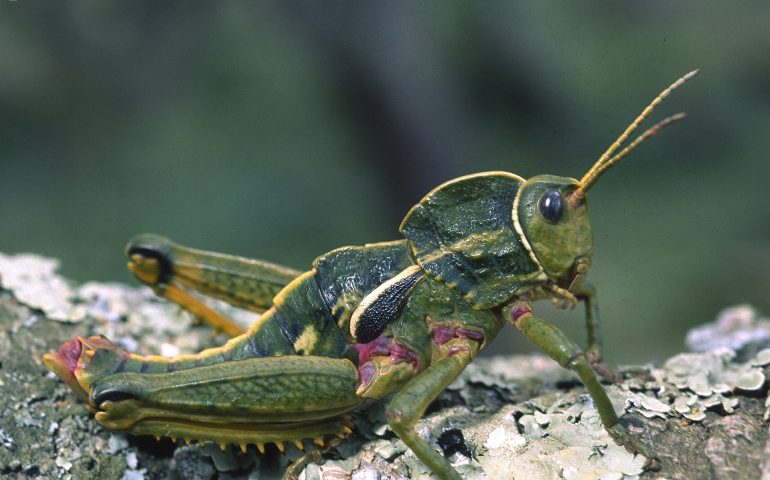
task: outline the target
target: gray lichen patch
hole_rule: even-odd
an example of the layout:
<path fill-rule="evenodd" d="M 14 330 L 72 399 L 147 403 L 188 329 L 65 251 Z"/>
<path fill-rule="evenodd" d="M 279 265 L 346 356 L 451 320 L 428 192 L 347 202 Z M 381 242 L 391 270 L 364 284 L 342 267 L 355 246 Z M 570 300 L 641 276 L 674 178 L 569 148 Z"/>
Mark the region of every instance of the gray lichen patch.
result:
<path fill-rule="evenodd" d="M 770 347 L 770 318 L 764 317 L 752 306 L 743 304 L 727 308 L 718 313 L 717 317 L 714 321 L 692 329 L 688 332 L 685 342 L 690 350 L 696 352 L 705 352 L 722 348 L 730 349 L 738 354 L 739 359 L 744 359 L 750 357 L 759 349 Z"/>
<path fill-rule="evenodd" d="M 0 254 L 0 413 L 0 477 L 72 479 L 85 478 L 139 478 L 145 475 L 163 479 L 159 473 L 169 469 L 169 459 L 141 452 L 129 445 L 136 440 L 121 434 L 111 434 L 99 426 L 66 386 L 43 366 L 41 356 L 76 336 L 108 335 L 130 350 L 156 353 L 164 342 L 176 344 L 178 339 L 190 352 L 212 343 L 210 330 L 189 328 L 192 320 L 173 306 L 154 298 L 148 289 L 137 289 L 122 285 L 88 284 L 78 287 L 55 274 L 57 261 L 31 255 L 7 256 Z"/>
<path fill-rule="evenodd" d="M 735 352 L 725 348 L 703 353 L 689 353 L 676 355 L 665 362 L 661 369 L 652 369 L 648 374 L 656 381 L 636 382 L 626 382 L 629 389 L 625 410 L 638 413 L 648 418 L 666 418 L 680 415 L 688 420 L 697 422 L 706 419 L 706 411 L 711 410 L 729 414 L 734 413 L 740 402 L 737 394 L 744 391 L 749 392 L 761 391 L 766 386 L 766 374 L 762 368 L 766 363 L 767 354 L 764 349 L 745 362 L 735 362 Z"/>
<path fill-rule="evenodd" d="M 645 459 L 631 453 L 614 443 L 604 429 L 588 398 L 577 392 L 573 392 L 557 400 L 544 412 L 536 410 L 531 414 L 521 416 L 517 419 L 513 413 L 518 408 L 514 406 L 502 410 L 489 419 L 489 425 L 478 429 L 487 453 L 479 460 L 484 471 L 492 478 L 614 478 L 633 477 L 641 474 Z M 509 458 L 510 462 L 500 462 L 501 458 Z"/>
<path fill-rule="evenodd" d="M 0 412 L 0 477 L 72 479 L 85 478 L 120 478 L 125 470 L 125 456 L 105 454 L 108 433 L 89 419 L 83 405 L 75 401 L 68 388 L 46 371 L 39 357 L 58 342 L 58 336 L 68 336 L 75 333 L 73 326 L 42 318 L 31 324 L 27 321 L 33 313 L 26 307 L 20 305 L 6 293 L 0 291 Z"/>
<path fill-rule="evenodd" d="M 647 395 L 643 393 L 630 393 L 626 400 L 626 411 L 633 411 L 639 413 L 648 418 L 666 418 L 667 416 L 671 416 L 672 408 L 667 404 L 652 396 Z"/>
<path fill-rule="evenodd" d="M 700 396 L 705 397 L 714 394 L 723 394 L 733 392 L 737 389 L 749 391 L 759 390 L 764 385 L 765 379 L 764 373 L 760 367 L 754 364 L 754 358 L 744 363 L 737 363 L 733 361 L 735 354 L 732 350 L 721 348 L 707 353 L 680 354 L 666 361 L 663 367 L 666 372 L 666 380 L 681 389 L 688 389 Z"/>

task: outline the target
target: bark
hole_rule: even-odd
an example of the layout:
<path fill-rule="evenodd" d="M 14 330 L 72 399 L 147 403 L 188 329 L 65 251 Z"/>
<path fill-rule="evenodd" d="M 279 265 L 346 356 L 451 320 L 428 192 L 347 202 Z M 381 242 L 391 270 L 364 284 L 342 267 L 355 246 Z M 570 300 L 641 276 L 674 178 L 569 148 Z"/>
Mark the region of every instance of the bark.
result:
<path fill-rule="evenodd" d="M 628 430 L 660 458 L 660 471 L 643 471 L 644 459 L 614 444 L 602 427 L 588 395 L 574 376 L 541 355 L 479 358 L 433 404 L 416 429 L 439 449 L 440 444 L 464 478 L 757 478 L 770 479 L 770 445 L 768 428 L 770 356 L 770 322 L 746 306 L 725 310 L 718 320 L 692 331 L 687 340 L 692 353 L 679 354 L 657 367 L 649 365 L 615 369 L 619 379 L 606 387 Z M 192 446 L 110 432 L 99 426 L 65 385 L 46 370 L 39 358 L 73 336 L 104 334 L 129 349 L 144 353 L 174 354 L 193 351 L 221 342 L 204 327 L 195 327 L 189 315 L 154 297 L 148 289 L 112 284 L 73 285 L 56 274 L 56 261 L 34 256 L 0 256 L 0 476 L 7 478 L 196 478 L 280 478 L 287 463 L 301 454 L 288 444 L 286 456 L 271 447 L 263 457 L 252 446 L 244 456 L 236 446 L 222 452 L 214 445 Z M 382 403 L 375 402 L 355 414 L 356 432 L 302 474 L 307 479 L 355 478 L 360 479 L 431 478 L 422 465 L 384 424 Z M 235 313 L 247 324 L 253 316 Z"/>

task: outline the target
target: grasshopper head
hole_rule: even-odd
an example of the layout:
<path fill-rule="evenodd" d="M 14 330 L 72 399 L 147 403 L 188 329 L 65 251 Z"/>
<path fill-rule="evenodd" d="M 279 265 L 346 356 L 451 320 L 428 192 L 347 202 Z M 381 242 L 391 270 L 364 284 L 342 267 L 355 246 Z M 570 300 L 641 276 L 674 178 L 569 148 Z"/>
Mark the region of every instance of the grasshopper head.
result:
<path fill-rule="evenodd" d="M 583 273 L 590 265 L 592 253 L 592 233 L 587 210 L 587 201 L 584 195 L 577 197 L 575 193 L 580 185 L 578 181 L 571 178 L 548 175 L 540 175 L 530 179 L 525 183 L 514 207 L 519 224 L 533 252 L 548 277 L 565 288 L 569 288 L 578 275 Z"/>
<path fill-rule="evenodd" d="M 657 105 L 673 91 L 697 74 L 699 70 L 694 70 L 679 78 L 659 94 L 608 148 L 580 180 L 548 175 L 536 176 L 526 182 L 514 207 L 514 219 L 518 214 L 518 221 L 533 251 L 547 276 L 564 288 L 570 288 L 579 284 L 591 261 L 592 239 L 591 229 L 587 214 L 587 202 L 586 193 L 600 177 L 642 143 L 669 125 L 686 117 L 683 113 L 667 117 L 637 137 L 626 147 L 615 153 Z"/>

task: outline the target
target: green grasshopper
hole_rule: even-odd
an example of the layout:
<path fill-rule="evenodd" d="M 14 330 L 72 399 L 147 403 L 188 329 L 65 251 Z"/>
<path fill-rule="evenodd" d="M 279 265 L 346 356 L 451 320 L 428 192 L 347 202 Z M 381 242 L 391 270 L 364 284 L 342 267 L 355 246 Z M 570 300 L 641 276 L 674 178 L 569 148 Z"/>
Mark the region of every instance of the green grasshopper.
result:
<path fill-rule="evenodd" d="M 580 180 L 547 174 L 526 179 L 507 172 L 488 172 L 459 177 L 435 188 L 410 210 L 400 226 L 402 240 L 339 248 L 317 258 L 306 273 L 265 262 L 186 248 L 157 235 L 139 235 L 126 246 L 130 269 L 141 282 L 232 337 L 225 345 L 171 358 L 137 355 L 121 349 L 103 337 L 77 337 L 43 358 L 47 367 L 61 377 L 95 414 L 96 421 L 111 430 L 191 441 L 239 445 L 244 452 L 251 443 L 263 454 L 266 443 L 274 443 L 282 452 L 287 441 L 302 449 L 304 440 L 313 440 L 319 447 L 290 465 L 287 477 L 296 477 L 307 464 L 351 433 L 350 413 L 368 399 L 391 397 L 385 413 L 390 427 L 431 471 L 443 479 L 460 479 L 450 463 L 414 431 L 425 410 L 508 322 L 556 361 L 577 374 L 589 392 L 606 429 L 618 443 L 652 458 L 624 429 L 594 371 L 603 372 L 594 289 L 583 283 L 592 259 L 592 233 L 587 212 L 586 193 L 603 174 L 649 137 L 685 115 L 679 114 L 664 119 L 615 153 L 647 116 L 666 97 L 698 71 L 684 75 L 659 94 L 627 128 Z M 553 325 L 532 314 L 532 301 L 548 298 L 562 308 L 585 301 L 588 346 L 585 352 Z M 190 289 L 261 314 L 246 331 L 190 293 Z"/>

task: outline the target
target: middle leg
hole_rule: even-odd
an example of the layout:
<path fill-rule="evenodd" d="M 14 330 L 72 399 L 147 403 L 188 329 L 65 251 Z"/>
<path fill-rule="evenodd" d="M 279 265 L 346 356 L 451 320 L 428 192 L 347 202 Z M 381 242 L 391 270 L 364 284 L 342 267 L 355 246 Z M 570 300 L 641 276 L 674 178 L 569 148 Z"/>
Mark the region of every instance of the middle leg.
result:
<path fill-rule="evenodd" d="M 576 298 L 583 301 L 585 305 L 586 326 L 587 340 L 587 347 L 585 352 L 589 363 L 592 367 L 605 381 L 612 382 L 616 378 L 612 370 L 603 363 L 602 338 L 600 327 L 596 290 L 593 285 L 583 285 L 575 294 Z"/>

